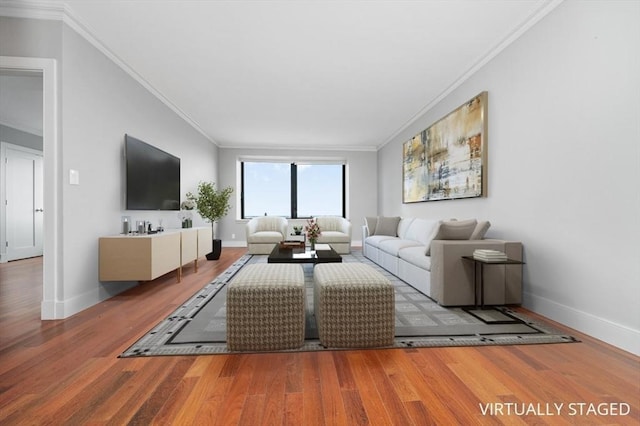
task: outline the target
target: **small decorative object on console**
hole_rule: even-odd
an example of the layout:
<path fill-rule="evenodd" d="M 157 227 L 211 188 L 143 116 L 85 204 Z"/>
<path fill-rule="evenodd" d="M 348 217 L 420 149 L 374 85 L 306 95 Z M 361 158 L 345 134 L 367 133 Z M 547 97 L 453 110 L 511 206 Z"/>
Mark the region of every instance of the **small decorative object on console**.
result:
<path fill-rule="evenodd" d="M 187 199 L 181 203 L 180 208 L 181 209 L 180 216 L 182 224 L 182 228 L 191 228 L 193 223 L 192 212 L 191 212 L 196 206 L 195 201 L 191 199 Z"/>
<path fill-rule="evenodd" d="M 123 216 L 122 219 L 122 234 L 127 235 L 131 232 L 131 227 L 130 223 L 131 221 L 130 217 L 126 216 Z"/>

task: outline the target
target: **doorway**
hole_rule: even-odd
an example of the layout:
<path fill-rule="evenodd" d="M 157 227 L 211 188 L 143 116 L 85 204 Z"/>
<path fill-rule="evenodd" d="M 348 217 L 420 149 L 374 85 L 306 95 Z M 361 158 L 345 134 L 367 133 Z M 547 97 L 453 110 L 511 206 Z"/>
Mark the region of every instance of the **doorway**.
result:
<path fill-rule="evenodd" d="M 41 158 L 43 180 L 42 193 L 42 213 L 42 228 L 43 276 L 41 310 L 41 319 L 61 319 L 65 316 L 60 274 L 62 261 L 58 248 L 61 243 L 59 236 L 60 223 L 59 206 L 59 194 L 61 194 L 61 182 L 58 178 L 59 162 L 57 99 L 57 64 L 55 59 L 49 58 L 16 57 L 0 56 L 0 74 L 23 73 L 35 73 L 40 76 L 42 84 L 42 160 Z"/>
<path fill-rule="evenodd" d="M 43 255 L 43 200 L 42 196 L 43 178 L 42 170 L 43 150 L 43 71 L 31 70 L 0 69 L 0 137 L 0 200 L 0 261 L 5 262 Z"/>

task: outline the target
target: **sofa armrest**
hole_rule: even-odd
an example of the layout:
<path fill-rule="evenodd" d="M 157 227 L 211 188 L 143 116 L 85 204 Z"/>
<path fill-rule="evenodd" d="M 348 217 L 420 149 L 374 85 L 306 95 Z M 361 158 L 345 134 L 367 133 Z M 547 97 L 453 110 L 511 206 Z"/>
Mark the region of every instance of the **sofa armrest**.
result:
<path fill-rule="evenodd" d="M 246 223 L 246 232 L 247 236 L 255 233 L 256 231 L 257 225 L 257 221 L 256 221 L 252 219 Z"/>
<path fill-rule="evenodd" d="M 504 251 L 510 259 L 522 260 L 522 246 L 520 242 L 492 239 L 484 240 L 433 240 L 431 247 L 431 294 L 442 306 L 469 305 L 474 304 L 474 263 L 463 260 L 461 256 L 472 256 L 475 249 L 490 249 Z M 495 265 L 489 268 L 484 268 L 485 298 L 487 304 L 522 304 L 522 265 Z"/>
<path fill-rule="evenodd" d="M 365 224 L 366 225 L 362 225 L 362 238 L 364 244 L 364 240 L 370 236 L 370 234 L 369 227 Z"/>
<path fill-rule="evenodd" d="M 341 226 L 342 230 L 341 231 L 351 237 L 352 233 L 352 225 L 350 221 L 348 219 L 344 218 L 341 222 Z"/>

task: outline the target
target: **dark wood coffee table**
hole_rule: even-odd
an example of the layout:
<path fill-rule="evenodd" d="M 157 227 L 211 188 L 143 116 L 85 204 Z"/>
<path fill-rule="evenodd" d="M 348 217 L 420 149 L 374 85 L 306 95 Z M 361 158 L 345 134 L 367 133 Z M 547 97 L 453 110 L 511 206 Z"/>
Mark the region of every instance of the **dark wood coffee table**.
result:
<path fill-rule="evenodd" d="M 310 251 L 299 248 L 282 248 L 277 244 L 272 251 L 268 258 L 268 263 L 311 263 L 315 264 L 322 263 L 341 263 L 343 258 L 331 247 L 327 250 L 316 250 L 314 254 Z"/>

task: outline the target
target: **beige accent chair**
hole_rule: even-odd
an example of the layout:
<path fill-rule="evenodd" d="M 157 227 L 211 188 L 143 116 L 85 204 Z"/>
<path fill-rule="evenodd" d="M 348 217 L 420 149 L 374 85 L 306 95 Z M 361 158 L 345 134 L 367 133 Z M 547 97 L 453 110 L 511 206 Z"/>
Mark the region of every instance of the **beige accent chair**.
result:
<path fill-rule="evenodd" d="M 317 243 L 329 244 L 338 254 L 350 254 L 352 231 L 352 226 L 350 221 L 340 216 L 321 216 L 316 218 L 319 228 L 320 226 L 321 234 L 318 239 Z"/>
<path fill-rule="evenodd" d="M 249 254 L 270 254 L 276 244 L 286 239 L 288 224 L 287 218 L 275 216 L 265 216 L 253 218 L 246 224 L 246 236 Z"/>

